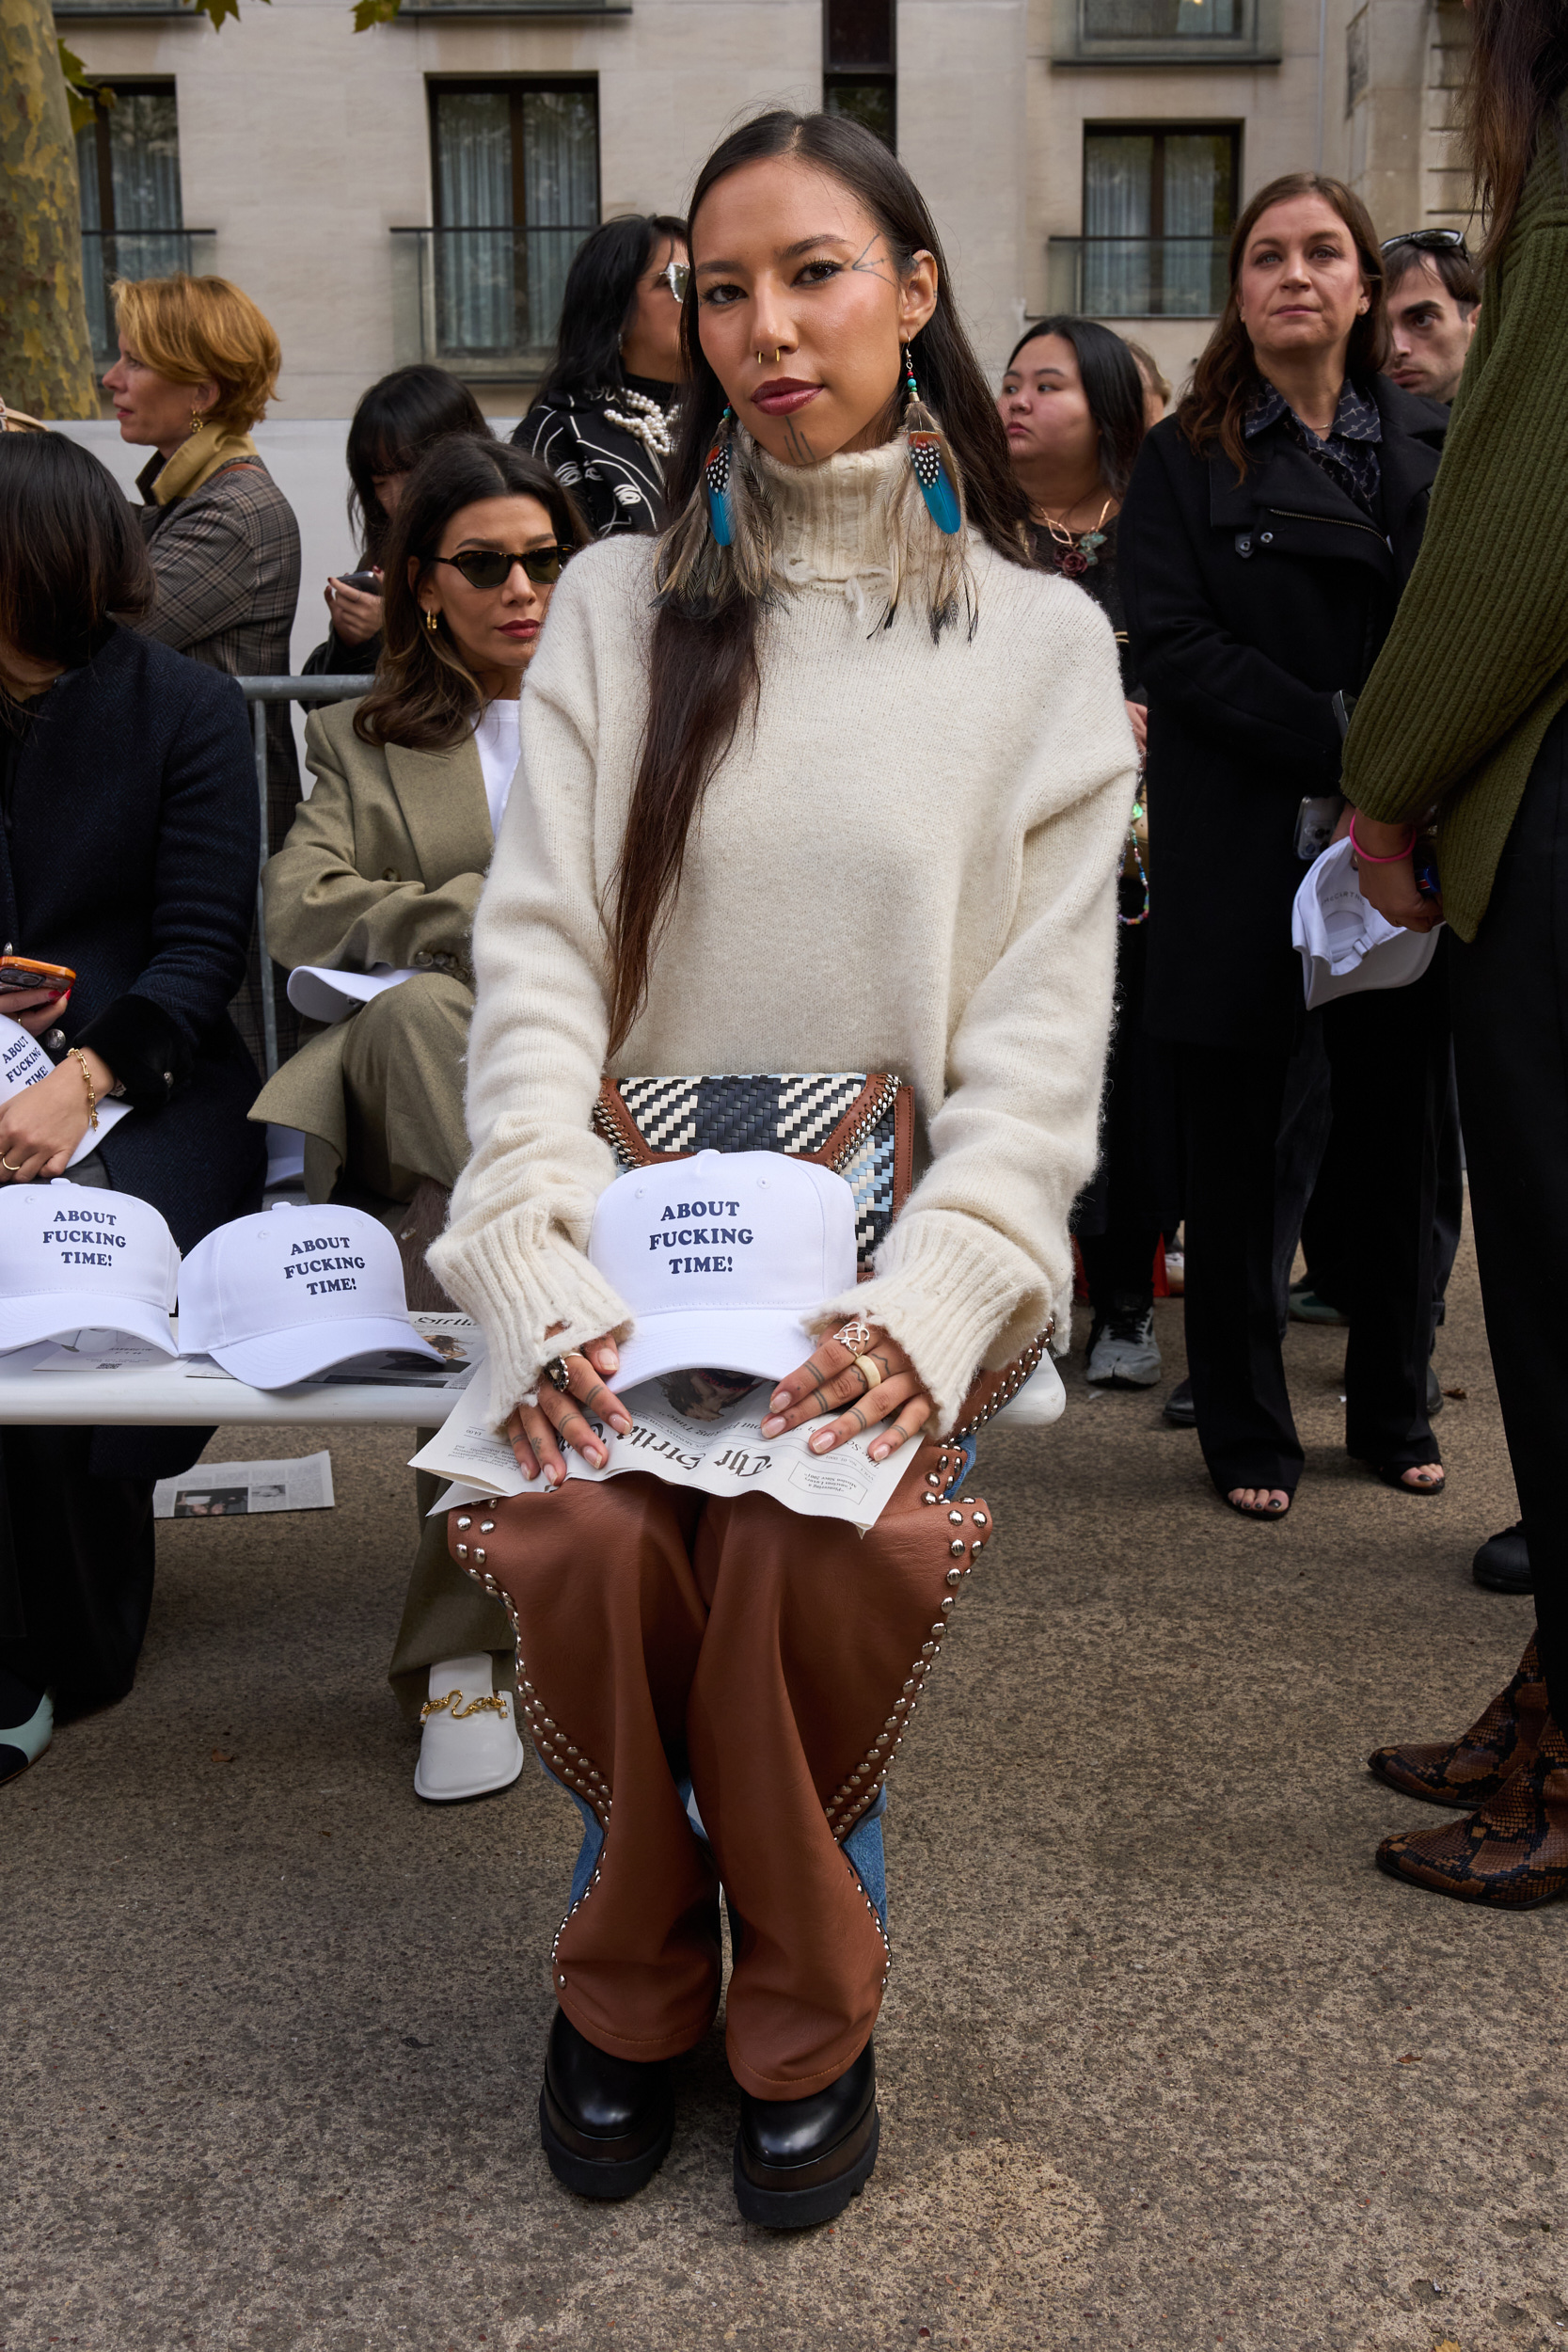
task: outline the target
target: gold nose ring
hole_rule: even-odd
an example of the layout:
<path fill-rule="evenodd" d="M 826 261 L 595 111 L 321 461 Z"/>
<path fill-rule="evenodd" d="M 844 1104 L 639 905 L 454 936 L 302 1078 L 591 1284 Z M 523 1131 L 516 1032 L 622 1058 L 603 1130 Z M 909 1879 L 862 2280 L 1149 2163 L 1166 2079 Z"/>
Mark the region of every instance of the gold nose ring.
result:
<path fill-rule="evenodd" d="M 772 356 L 772 363 L 777 365 L 782 356 L 782 347 L 775 347 Z M 767 356 L 763 350 L 759 349 L 756 355 L 757 360 L 759 365 L 767 364 Z"/>

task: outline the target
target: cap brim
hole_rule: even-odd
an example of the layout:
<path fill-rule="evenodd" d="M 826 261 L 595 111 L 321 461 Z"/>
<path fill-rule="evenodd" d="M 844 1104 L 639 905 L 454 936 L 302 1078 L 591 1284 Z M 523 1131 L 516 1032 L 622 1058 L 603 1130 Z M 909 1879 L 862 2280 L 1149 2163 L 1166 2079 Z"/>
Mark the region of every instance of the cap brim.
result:
<path fill-rule="evenodd" d="M 144 1340 L 173 1358 L 180 1352 L 167 1311 L 142 1300 L 71 1298 L 55 1292 L 47 1295 L 0 1298 L 0 1350 L 8 1350 L 86 1328 L 116 1332 Z"/>
<path fill-rule="evenodd" d="M 250 1340 L 213 1345 L 207 1350 L 225 1372 L 251 1386 L 263 1390 L 290 1387 L 353 1358 L 382 1350 L 417 1354 L 438 1365 L 446 1360 L 407 1324 L 388 1316 L 327 1322 L 265 1334 Z"/>
<path fill-rule="evenodd" d="M 619 1346 L 620 1367 L 613 1379 L 620 1392 L 667 1374 L 699 1368 L 744 1373 L 757 1378 L 776 1379 L 799 1367 L 812 1354 L 817 1343 L 797 1316 L 784 1310 L 694 1310 L 641 1317 L 630 1338 Z"/>

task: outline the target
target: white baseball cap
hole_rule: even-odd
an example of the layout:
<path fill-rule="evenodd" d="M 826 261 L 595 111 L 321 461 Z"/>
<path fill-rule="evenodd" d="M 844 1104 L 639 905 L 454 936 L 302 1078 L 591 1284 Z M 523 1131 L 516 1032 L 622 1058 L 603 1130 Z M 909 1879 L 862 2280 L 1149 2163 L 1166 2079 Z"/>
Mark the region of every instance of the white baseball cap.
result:
<path fill-rule="evenodd" d="M 408 1319 L 401 1258 L 388 1229 L 373 1215 L 341 1205 L 303 1207 L 282 1202 L 270 1211 L 237 1218 L 210 1233 L 185 1257 L 180 1281 L 180 1342 L 185 1354 L 208 1353 L 231 1375 L 261 1389 L 284 1388 L 359 1355 L 391 1348 L 442 1362 L 439 1353 L 420 1338 Z"/>
<path fill-rule="evenodd" d="M 165 1219 L 153 1206 L 133 1195 L 78 1184 L 63 1177 L 45 1184 L 8 1184 L 0 1191 L 0 1350 L 20 1347 L 82 1327 L 138 1336 L 174 1357 L 179 1348 L 169 1322 L 179 1279 L 180 1254 Z"/>
<path fill-rule="evenodd" d="M 855 1283 L 857 1272 L 854 1195 L 846 1179 L 810 1160 L 764 1151 L 730 1153 L 710 1150 L 682 1160 L 632 1170 L 614 1181 L 598 1200 L 589 1244 L 588 1256 L 631 1308 L 636 1328 L 621 1348 L 616 1386 L 622 1390 L 667 1373 L 702 1367 L 776 1378 L 799 1366 L 816 1345 L 801 1318 Z"/>

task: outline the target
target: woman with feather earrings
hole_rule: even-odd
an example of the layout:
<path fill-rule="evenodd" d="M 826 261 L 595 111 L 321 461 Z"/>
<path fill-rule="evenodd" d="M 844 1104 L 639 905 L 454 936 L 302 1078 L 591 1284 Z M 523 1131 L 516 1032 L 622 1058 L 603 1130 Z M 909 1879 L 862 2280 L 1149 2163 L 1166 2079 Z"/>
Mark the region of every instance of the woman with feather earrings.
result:
<path fill-rule="evenodd" d="M 1110 627 L 1086 597 L 1027 564 L 1022 502 L 988 386 L 966 341 L 928 212 L 902 166 L 852 120 L 773 112 L 734 132 L 698 176 L 683 333 L 690 377 L 669 480 L 677 520 L 659 541 L 610 541 L 580 554 L 559 589 L 520 714 L 530 793 L 512 797 L 477 919 L 467 1106 L 473 1151 L 431 1264 L 489 1335 L 492 1406 L 536 1492 L 451 1519 L 452 1553 L 505 1597 L 518 1635 L 518 1703 L 542 1761 L 580 1807 L 586 1838 L 555 1946 L 540 2129 L 556 2176 L 584 2196 L 629 2196 L 660 2164 L 674 2128 L 671 2063 L 709 2031 L 721 1991 L 720 1885 L 731 1924 L 726 2053 L 742 2095 L 734 2184 L 745 2217 L 782 2229 L 830 2218 L 870 2176 L 879 2133 L 871 2039 L 890 1965 L 880 1824 L 891 1767 L 963 1581 L 992 1530 L 965 1486 L 985 1376 L 1036 1343 L 1071 1295 L 1067 1215 L 1092 1166 L 1115 964 L 1117 877 L 1136 769 Z M 853 1439 L 908 1467 L 875 1526 L 796 1516 L 764 1494 L 717 1501 L 632 1469 L 601 1484 L 569 1477 L 569 1457 L 601 1470 L 632 1422 L 614 1388 L 632 1315 L 587 1248 L 596 1202 L 616 1170 L 593 1120 L 602 1075 L 884 1072 L 913 1083 L 917 1176 L 864 1280 L 816 1304 L 800 1354 L 768 1375 L 766 1438 L 809 1422 L 820 1456 Z"/>

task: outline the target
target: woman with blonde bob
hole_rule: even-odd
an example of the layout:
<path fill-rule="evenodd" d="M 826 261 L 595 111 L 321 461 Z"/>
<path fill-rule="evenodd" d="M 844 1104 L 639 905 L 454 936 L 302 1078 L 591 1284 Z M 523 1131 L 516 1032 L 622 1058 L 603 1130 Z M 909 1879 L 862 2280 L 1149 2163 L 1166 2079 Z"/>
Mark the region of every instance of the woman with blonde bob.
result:
<path fill-rule="evenodd" d="M 123 440 L 154 453 L 137 479 L 143 532 L 156 581 L 156 602 L 138 626 L 149 635 L 215 668 L 242 675 L 286 675 L 300 579 L 300 545 L 296 516 L 259 455 L 251 432 L 274 396 L 282 356 L 275 330 L 250 297 L 226 279 L 182 275 L 114 285 L 119 357 L 104 376 Z M 277 704 L 268 713 L 269 851 L 279 849 L 301 793 L 288 706 Z M 254 968 L 248 1018 L 240 1024 L 254 1052 L 261 1046 L 260 972 Z M 292 1043 L 295 1025 L 285 1003 L 278 1003 L 280 1042 Z"/>

